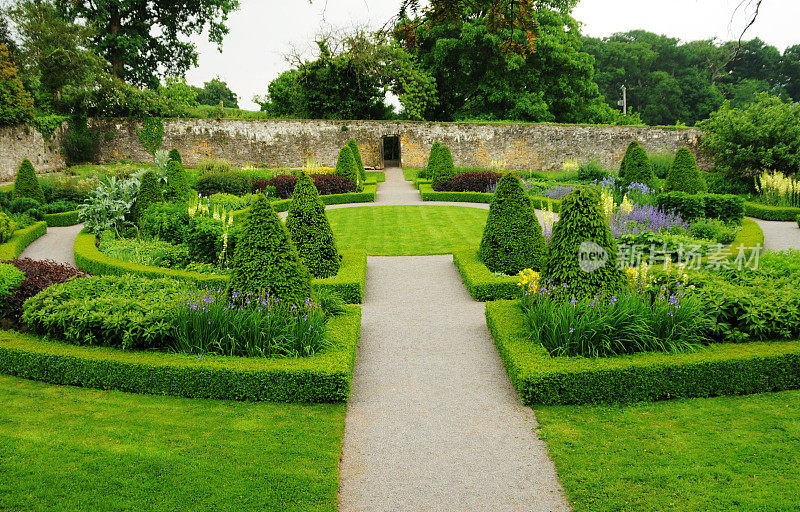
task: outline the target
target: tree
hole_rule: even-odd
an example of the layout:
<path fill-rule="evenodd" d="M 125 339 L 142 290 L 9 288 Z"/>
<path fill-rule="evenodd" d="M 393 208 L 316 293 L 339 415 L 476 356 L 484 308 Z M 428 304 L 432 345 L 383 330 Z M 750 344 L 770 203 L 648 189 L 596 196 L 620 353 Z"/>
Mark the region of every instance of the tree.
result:
<path fill-rule="evenodd" d="M 42 204 L 45 204 L 45 198 L 42 190 L 35 173 L 35 170 L 31 162 L 26 157 L 22 162 L 15 177 L 14 188 L 14 197 L 24 197 L 32 199 Z"/>
<path fill-rule="evenodd" d="M 182 38 L 207 32 L 210 41 L 216 43 L 220 49 L 224 36 L 229 32 L 226 23 L 228 15 L 240 6 L 237 0 L 55 0 L 66 20 L 80 20 L 95 31 L 92 40 L 92 47 L 110 62 L 113 76 L 137 85 L 157 88 L 160 75 L 181 76 L 191 67 L 197 64 L 198 53 L 195 44 Z"/>
<path fill-rule="evenodd" d="M 229 88 L 226 82 L 222 81 L 218 76 L 205 83 L 202 89 L 197 88 L 197 102 L 202 105 L 217 106 L 221 103 L 226 108 L 239 108 L 237 95 Z"/>
<path fill-rule="evenodd" d="M 518 178 L 513 173 L 507 173 L 499 182 L 491 203 L 489 215 L 484 230 L 478 253 L 481 260 L 490 271 L 513 275 L 525 269 L 530 268 L 539 271 L 543 266 L 546 247 L 545 238 L 529 196 Z"/>
<path fill-rule="evenodd" d="M 796 45 L 786 48 L 781 59 L 781 78 L 783 83 L 783 87 L 787 94 L 795 101 L 800 101 L 800 45 Z"/>
<path fill-rule="evenodd" d="M 333 233 L 325 213 L 325 207 L 310 177 L 302 172 L 298 177 L 289 209 L 286 224 L 287 229 L 302 261 L 315 278 L 326 278 L 334 276 L 338 273 L 341 262 L 341 258 L 337 250 Z"/>
<path fill-rule="evenodd" d="M 270 116 L 279 117 L 302 117 L 305 108 L 303 102 L 302 89 L 299 82 L 300 72 L 297 68 L 282 73 L 268 85 L 268 91 L 266 96 L 255 96 L 253 101 L 260 105 L 262 111 L 267 112 Z"/>
<path fill-rule="evenodd" d="M 294 304 L 301 307 L 306 299 L 312 295 L 311 276 L 308 270 L 303 264 L 286 228 L 280 220 L 267 199 L 260 193 L 250 207 L 250 213 L 245 221 L 242 233 L 236 243 L 227 294 L 236 302 L 242 302 L 247 295 L 269 295 L 280 300 L 285 304 Z"/>
<path fill-rule="evenodd" d="M 665 192 L 676 191 L 694 194 L 701 192 L 706 192 L 708 188 L 706 183 L 700 172 L 695 158 L 691 151 L 687 148 L 683 147 L 678 150 L 663 187 Z"/>
<path fill-rule="evenodd" d="M 33 120 L 33 100 L 30 95 L 25 89 L 17 74 L 17 69 L 11 61 L 8 49 L 5 45 L 0 43 L 0 125 L 13 125 Z"/>

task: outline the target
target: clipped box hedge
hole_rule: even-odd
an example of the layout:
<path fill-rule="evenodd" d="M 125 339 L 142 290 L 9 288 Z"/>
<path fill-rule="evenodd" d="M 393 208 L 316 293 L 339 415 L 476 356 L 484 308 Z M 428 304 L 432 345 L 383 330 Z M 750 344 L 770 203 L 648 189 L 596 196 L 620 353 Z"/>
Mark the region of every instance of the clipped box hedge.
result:
<path fill-rule="evenodd" d="M 792 207 L 782 207 L 766 205 L 750 202 L 745 202 L 745 215 L 751 217 L 763 220 L 774 221 L 795 221 L 800 214 L 800 208 Z"/>
<path fill-rule="evenodd" d="M 519 297 L 520 289 L 517 276 L 495 276 L 478 257 L 478 248 L 472 247 L 453 251 L 453 261 L 460 273 L 463 281 L 471 296 L 477 301 L 489 301 L 503 299 L 513 299 Z"/>
<path fill-rule="evenodd" d="M 104 254 L 97 248 L 95 236 L 83 229 L 76 238 L 74 245 L 74 255 L 77 268 L 94 275 L 117 275 L 132 274 L 155 278 L 172 278 L 191 282 L 201 286 L 226 287 L 228 282 L 228 276 L 206 274 L 195 272 L 150 266 L 126 262 Z M 342 263 L 339 273 L 335 277 L 323 279 L 314 279 L 311 283 L 317 288 L 323 288 L 336 292 L 348 303 L 357 304 L 363 301 L 366 277 L 367 256 L 365 250 L 341 251 Z"/>
<path fill-rule="evenodd" d="M 47 225 L 45 221 L 40 221 L 26 228 L 15 231 L 11 238 L 5 243 L 0 245 L 0 261 L 12 260 L 18 257 L 25 249 L 29 245 L 47 232 Z"/>
<path fill-rule="evenodd" d="M 0 373 L 61 385 L 70 385 L 101 389 L 111 389 L 135 393 L 216 399 L 314 403 L 345 402 L 349 396 L 357 344 L 360 337 L 361 306 L 347 306 L 345 313 L 329 320 L 326 336 L 331 345 L 323 352 L 304 358 L 245 358 L 214 356 L 203 357 L 159 352 L 129 352 L 103 347 L 85 347 L 49 341 L 12 331 L 0 331 Z"/>
<path fill-rule="evenodd" d="M 80 210 L 75 210 L 66 212 L 50 214 L 45 214 L 43 219 L 47 224 L 48 227 L 63 227 L 72 226 L 80 223 L 78 216 L 79 216 Z"/>
<path fill-rule="evenodd" d="M 581 358 L 551 357 L 540 344 L 536 345 L 526 338 L 524 316 L 516 301 L 498 301 L 486 303 L 486 320 L 510 379 L 525 405 L 624 403 L 651 401 L 681 397 L 701 397 L 748 394 L 800 388 L 800 342 L 785 342 L 729 344 L 710 345 L 695 352 L 677 354 L 651 353 L 597 359 Z"/>
<path fill-rule="evenodd" d="M 419 188 L 422 201 L 462 202 L 468 202 L 490 204 L 494 196 L 494 193 L 470 192 L 438 192 L 433 190 L 433 186 L 428 183 L 419 183 Z M 531 197 L 532 204 L 535 209 L 547 209 L 549 205 L 553 212 L 558 212 L 561 204 L 561 200 L 538 197 Z"/>

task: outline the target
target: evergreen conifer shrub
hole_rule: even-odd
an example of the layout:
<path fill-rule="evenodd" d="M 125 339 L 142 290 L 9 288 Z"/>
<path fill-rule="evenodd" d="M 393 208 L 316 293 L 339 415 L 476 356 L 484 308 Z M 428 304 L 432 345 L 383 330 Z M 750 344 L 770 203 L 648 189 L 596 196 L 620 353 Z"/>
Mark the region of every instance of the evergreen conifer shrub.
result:
<path fill-rule="evenodd" d="M 647 184 L 651 189 L 655 189 L 655 177 L 647 153 L 641 146 L 638 145 L 632 148 L 631 153 L 625 165 L 625 171 L 623 179 L 624 184 L 637 183 Z"/>
<path fill-rule="evenodd" d="M 430 179 L 433 175 L 434 169 L 436 166 L 439 155 L 439 151 L 441 147 L 441 143 L 438 141 L 434 141 L 430 151 L 425 172 L 425 178 Z"/>
<path fill-rule="evenodd" d="M 366 181 L 366 173 L 361 154 L 357 144 L 355 140 L 352 139 L 348 141 L 348 147 L 350 147 L 352 153 L 359 173 L 360 181 L 362 183 Z"/>
<path fill-rule="evenodd" d="M 24 197 L 32 199 L 44 205 L 45 198 L 41 187 L 36 176 L 34 167 L 26 157 L 22 162 L 15 177 L 14 188 L 14 196 L 19 197 Z"/>
<path fill-rule="evenodd" d="M 691 151 L 687 148 L 683 147 L 678 150 L 664 184 L 664 192 L 678 191 L 693 194 L 707 191 L 708 187 L 700 171 L 695 158 Z"/>
<path fill-rule="evenodd" d="M 174 160 L 182 164 L 182 158 L 179 152 L 176 148 L 173 148 L 170 152 L 169 151 L 168 160 Z"/>
<path fill-rule="evenodd" d="M 435 162 L 435 165 L 432 176 L 428 176 L 432 181 L 433 190 L 439 190 L 443 183 L 444 183 L 453 177 L 455 173 L 451 152 L 447 146 L 442 145 L 438 151 L 438 155 Z"/>
<path fill-rule="evenodd" d="M 489 214 L 479 249 L 479 257 L 490 271 L 513 275 L 527 268 L 541 271 L 546 251 L 546 244 L 542 229 L 530 199 L 519 179 L 513 173 L 508 173 L 500 179 L 491 203 Z"/>
<path fill-rule="evenodd" d="M 285 303 L 293 303 L 301 306 L 307 298 L 312 297 L 311 275 L 301 260 L 287 230 L 265 196 L 260 194 L 251 205 L 250 213 L 245 222 L 241 233 L 236 243 L 227 294 L 235 301 L 239 297 L 249 294 L 256 295 L 268 294 L 279 299 Z"/>
<path fill-rule="evenodd" d="M 618 175 L 620 178 L 624 178 L 626 171 L 627 165 L 635 148 L 640 147 L 637 141 L 633 140 L 629 145 L 621 161 Z"/>
<path fill-rule="evenodd" d="M 175 160 L 169 160 L 167 167 L 167 181 L 164 193 L 164 197 L 167 201 L 178 202 L 182 202 L 187 200 L 189 195 L 189 187 L 185 170 L 180 162 Z"/>
<path fill-rule="evenodd" d="M 144 214 L 151 205 L 163 202 L 163 196 L 158 177 L 152 170 L 148 170 L 142 175 L 139 193 L 136 202 L 136 210 L 140 216 Z"/>
<path fill-rule="evenodd" d="M 337 161 L 335 174 L 352 179 L 354 183 L 359 184 L 359 174 L 356 162 L 352 151 L 349 146 L 345 146 L 340 150 Z"/>
<path fill-rule="evenodd" d="M 555 223 L 548 247 L 546 260 L 542 274 L 543 282 L 549 282 L 549 286 L 559 287 L 566 285 L 568 295 L 575 298 L 592 297 L 598 294 L 619 289 L 625 281 L 622 270 L 617 267 L 617 248 L 615 239 L 599 207 L 599 200 L 596 192 L 584 187 L 569 194 L 563 199 L 559 214 L 559 220 Z"/>
<path fill-rule="evenodd" d="M 325 207 L 311 178 L 302 172 L 298 177 L 291 203 L 289 207 L 286 227 L 302 261 L 315 278 L 325 278 L 335 276 L 339 271 L 341 259 L 337 249 L 333 233 L 325 213 Z"/>

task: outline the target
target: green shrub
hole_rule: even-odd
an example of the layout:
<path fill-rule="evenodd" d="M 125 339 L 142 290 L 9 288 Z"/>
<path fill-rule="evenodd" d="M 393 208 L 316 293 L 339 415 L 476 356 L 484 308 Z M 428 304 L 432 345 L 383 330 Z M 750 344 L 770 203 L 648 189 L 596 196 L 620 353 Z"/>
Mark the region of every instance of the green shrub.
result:
<path fill-rule="evenodd" d="M 350 147 L 352 153 L 359 172 L 359 179 L 362 184 L 366 181 L 366 173 L 361 154 L 358 145 L 355 140 L 351 139 L 348 142 L 347 146 Z"/>
<path fill-rule="evenodd" d="M 559 213 L 559 219 L 554 225 L 547 252 L 547 256 L 542 275 L 543 279 L 552 281 L 551 286 L 556 287 L 567 286 L 569 295 L 576 298 L 591 297 L 609 291 L 617 290 L 623 283 L 624 279 L 622 272 L 617 266 L 617 246 L 613 235 L 599 207 L 597 193 L 588 189 L 578 189 L 565 197 L 562 201 Z M 581 268 L 582 262 L 585 269 L 590 267 L 590 256 L 603 257 L 603 251 L 606 258 L 603 265 L 588 272 Z"/>
<path fill-rule="evenodd" d="M 174 336 L 174 319 L 181 303 L 190 298 L 191 286 L 184 282 L 166 279 L 152 279 L 134 276 L 93 276 L 54 285 L 25 302 L 22 319 L 30 331 L 72 344 L 110 346 L 125 349 L 162 349 L 170 346 Z"/>
<path fill-rule="evenodd" d="M 432 173 L 429 177 L 430 178 L 435 191 L 445 182 L 452 178 L 455 174 L 455 170 L 450 149 L 446 146 L 442 145 L 439 149 L 435 162 L 435 166 Z"/>
<path fill-rule="evenodd" d="M 142 216 L 153 204 L 163 203 L 163 195 L 158 177 L 153 171 L 149 170 L 142 175 L 139 193 L 137 197 L 136 208 L 140 215 L 140 221 Z"/>
<path fill-rule="evenodd" d="M 657 196 L 657 206 L 663 210 L 677 212 L 686 221 L 692 221 L 704 217 L 710 219 L 718 219 L 726 223 L 741 223 L 745 213 L 745 205 L 743 197 L 732 195 L 704 194 L 690 194 L 683 192 L 670 192 Z"/>
<path fill-rule="evenodd" d="M 288 232 L 267 200 L 263 195 L 259 195 L 250 208 L 250 212 L 245 222 L 242 234 L 236 245 L 233 260 L 228 288 L 229 296 L 251 294 L 259 295 L 268 294 L 289 303 L 300 305 L 312 295 L 310 273 L 301 261 L 296 249 L 292 243 Z"/>
<path fill-rule="evenodd" d="M 40 237 L 45 234 L 47 230 L 47 226 L 45 222 L 38 222 L 24 228 L 17 228 L 12 237 L 5 243 L 0 245 L 0 261 L 11 260 L 19 256 L 27 246 Z"/>
<path fill-rule="evenodd" d="M 490 210 L 484 230 L 479 250 L 479 257 L 490 271 L 513 275 L 527 268 L 539 270 L 543 267 L 546 244 L 542 230 L 530 199 L 517 176 L 509 172 L 500 180 L 490 206 Z"/>
<path fill-rule="evenodd" d="M 63 147 L 67 164 L 71 165 L 95 161 L 99 142 L 99 134 L 89 128 L 87 120 L 84 116 L 75 115 L 70 118 L 68 122 L 68 129 L 63 139 Z"/>
<path fill-rule="evenodd" d="M 663 187 L 664 192 L 678 191 L 693 194 L 701 192 L 705 192 L 709 189 L 699 170 L 695 157 L 688 148 L 683 147 L 678 150 Z"/>
<path fill-rule="evenodd" d="M 652 189 L 656 189 L 654 177 L 652 169 L 647 153 L 641 146 L 637 145 L 631 149 L 631 152 L 625 164 L 625 172 L 622 178 L 623 184 L 627 186 L 632 183 L 641 183 L 646 185 Z"/>
<path fill-rule="evenodd" d="M 98 248 L 102 253 L 125 262 L 166 268 L 177 269 L 185 268 L 190 261 L 187 245 L 181 244 L 177 245 L 161 240 L 148 240 L 139 238 L 131 239 L 125 238 L 117 239 L 112 231 L 105 231 L 99 236 L 100 241 Z"/>
<path fill-rule="evenodd" d="M 619 170 L 618 175 L 620 179 L 624 178 L 627 171 L 627 167 L 632 157 L 635 148 L 639 148 L 640 147 L 637 141 L 634 140 L 629 144 L 621 161 Z"/>
<path fill-rule="evenodd" d="M 588 161 L 580 164 L 578 171 L 578 180 L 585 181 L 597 181 L 602 180 L 609 174 L 595 161 Z"/>
<path fill-rule="evenodd" d="M 170 160 L 167 167 L 167 182 L 164 191 L 164 196 L 165 200 L 175 202 L 184 202 L 188 200 L 190 191 L 187 180 L 186 172 L 180 162 L 174 160 Z"/>
<path fill-rule="evenodd" d="M 185 240 L 188 250 L 189 258 L 193 261 L 204 263 L 218 263 L 223 244 L 222 235 L 223 237 L 224 226 L 222 221 L 208 217 L 195 217 L 190 221 Z"/>
<path fill-rule="evenodd" d="M 182 166 L 182 158 L 179 152 L 176 148 L 172 148 L 174 149 L 171 149 L 168 155 L 168 160 L 173 160 L 179 162 Z"/>
<path fill-rule="evenodd" d="M 493 300 L 518 298 L 520 294 L 519 276 L 505 276 L 497 275 L 489 270 L 479 257 L 477 248 L 472 247 L 453 251 L 453 261 L 460 274 L 464 284 L 474 300 L 483 302 Z"/>
<path fill-rule="evenodd" d="M 359 184 L 359 173 L 355 159 L 349 146 L 346 146 L 340 150 L 337 161 L 335 174 L 352 179 L 354 183 Z"/>
<path fill-rule="evenodd" d="M 655 153 L 650 155 L 650 161 L 655 177 L 659 179 L 666 179 L 669 172 L 672 167 L 675 157 L 672 153 Z"/>
<path fill-rule="evenodd" d="M 251 193 L 251 180 L 245 172 L 234 171 L 220 172 L 211 172 L 203 174 L 198 178 L 195 187 L 200 194 L 206 197 L 218 193 L 226 193 L 241 196 Z"/>
<path fill-rule="evenodd" d="M 237 196 L 237 195 L 225 193 L 216 193 L 209 196 L 209 207 L 213 210 L 217 208 L 220 208 L 226 211 L 234 211 L 244 209 L 256 197 L 253 195 Z"/>
<path fill-rule="evenodd" d="M 719 172 L 712 172 L 708 173 L 702 173 L 707 184 L 709 193 L 718 194 L 723 194 L 746 195 L 756 193 L 755 184 L 755 180 L 751 177 L 738 177 L 727 173 Z"/>
<path fill-rule="evenodd" d="M 142 234 L 151 237 L 178 244 L 185 241 L 186 233 L 190 218 L 186 207 L 180 204 L 168 204 L 158 203 L 149 207 L 142 215 L 140 223 L 140 227 Z"/>
<path fill-rule="evenodd" d="M 16 224 L 9 216 L 2 212 L 0 212 L 0 244 L 5 243 L 10 240 L 16 229 Z"/>
<path fill-rule="evenodd" d="M 138 137 L 140 142 L 147 152 L 153 155 L 161 148 L 164 134 L 164 126 L 162 118 L 152 117 L 148 117 L 142 121 L 142 127 L 138 132 Z"/>
<path fill-rule="evenodd" d="M 434 170 L 438 166 L 439 151 L 442 145 L 439 141 L 434 141 L 431 147 L 428 160 L 425 169 L 420 171 L 417 176 L 419 178 L 425 178 L 429 179 L 433 176 Z"/>
<path fill-rule="evenodd" d="M 744 203 L 745 215 L 763 220 L 778 221 L 791 221 L 796 218 L 797 215 L 800 215 L 800 208 L 792 207 L 783 207 L 766 205 L 750 202 Z"/>
<path fill-rule="evenodd" d="M 20 285 L 25 278 L 25 276 L 22 272 L 12 265 L 0 263 L 0 318 L 3 315 L 7 296 Z"/>
<path fill-rule="evenodd" d="M 231 171 L 231 165 L 228 161 L 224 160 L 217 160 L 209 159 L 201 162 L 197 167 L 197 169 L 201 175 L 208 173 L 223 173 Z"/>
<path fill-rule="evenodd" d="M 22 161 L 16 175 L 14 185 L 14 195 L 17 197 L 23 197 L 32 199 L 41 204 L 45 203 L 45 198 L 35 173 L 35 170 L 31 162 L 27 158 Z"/>
<path fill-rule="evenodd" d="M 735 240 L 737 232 L 739 228 L 725 224 L 721 221 L 714 219 L 695 222 L 691 227 L 689 231 L 692 237 L 711 240 L 724 245 L 729 245 Z"/>
<path fill-rule="evenodd" d="M 333 233 L 325 213 L 325 208 L 310 177 L 304 173 L 298 176 L 286 222 L 286 227 L 302 261 L 314 277 L 325 278 L 337 275 L 340 265 L 340 256 L 337 250 Z"/>

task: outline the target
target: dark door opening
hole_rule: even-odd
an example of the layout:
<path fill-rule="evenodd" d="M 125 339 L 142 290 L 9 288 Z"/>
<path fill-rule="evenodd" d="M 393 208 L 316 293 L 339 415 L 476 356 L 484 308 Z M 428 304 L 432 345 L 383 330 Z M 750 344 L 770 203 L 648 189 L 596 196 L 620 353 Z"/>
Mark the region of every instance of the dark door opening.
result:
<path fill-rule="evenodd" d="M 400 167 L 400 141 L 399 136 L 393 135 L 395 136 L 383 136 L 383 162 L 384 168 L 389 167 Z"/>

